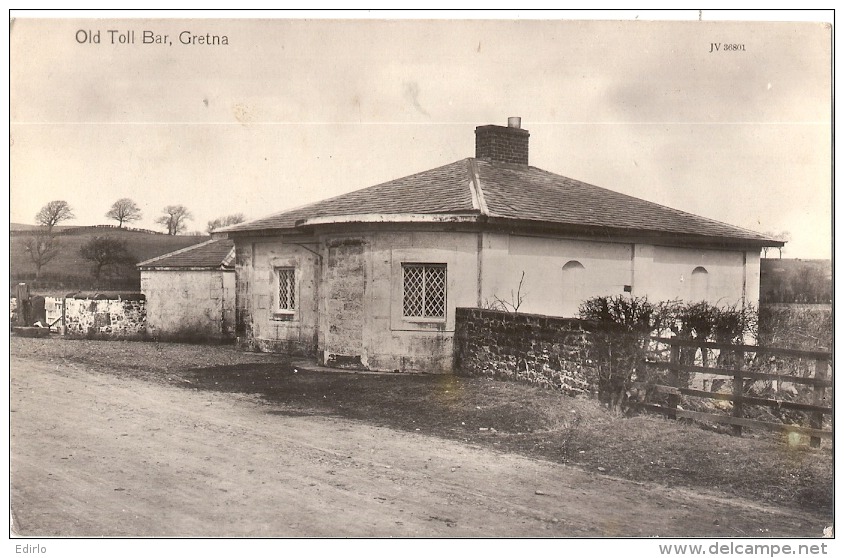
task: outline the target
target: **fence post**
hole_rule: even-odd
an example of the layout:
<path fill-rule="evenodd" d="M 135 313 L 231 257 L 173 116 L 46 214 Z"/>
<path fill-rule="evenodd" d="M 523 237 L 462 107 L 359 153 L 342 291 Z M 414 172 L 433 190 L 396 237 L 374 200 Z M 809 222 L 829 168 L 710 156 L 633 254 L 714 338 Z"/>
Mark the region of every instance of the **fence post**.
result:
<path fill-rule="evenodd" d="M 680 345 L 670 341 L 671 345 L 669 373 L 668 374 L 669 385 L 675 388 L 679 388 L 679 372 L 678 368 L 680 364 Z M 674 419 L 678 418 L 676 413 L 679 402 L 679 392 L 673 393 L 668 396 L 669 417 Z"/>
<path fill-rule="evenodd" d="M 734 365 L 733 384 L 732 388 L 733 404 L 732 417 L 743 418 L 743 390 L 744 382 L 742 370 L 744 359 L 744 350 L 738 350 L 735 355 L 737 361 Z M 731 425 L 733 435 L 738 436 L 742 436 L 742 426 L 737 424 Z"/>
<path fill-rule="evenodd" d="M 17 304 L 17 325 L 26 327 L 27 326 L 31 326 L 31 318 L 30 295 L 28 283 L 19 283 L 16 288 Z"/>
<path fill-rule="evenodd" d="M 815 379 L 825 380 L 827 376 L 828 366 L 828 361 L 825 359 L 815 359 Z M 816 384 L 813 387 L 813 405 L 821 405 L 825 396 L 826 387 Z M 817 429 L 821 429 L 823 425 L 823 413 L 819 412 L 813 412 L 810 418 L 810 427 Z M 810 446 L 818 449 L 821 445 L 821 437 L 810 436 Z"/>

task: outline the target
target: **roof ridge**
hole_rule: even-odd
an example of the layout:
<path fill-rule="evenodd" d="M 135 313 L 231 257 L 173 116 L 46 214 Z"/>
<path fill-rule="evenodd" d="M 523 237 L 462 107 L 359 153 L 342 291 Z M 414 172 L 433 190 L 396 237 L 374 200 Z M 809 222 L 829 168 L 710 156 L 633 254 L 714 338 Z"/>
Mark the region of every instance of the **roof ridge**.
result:
<path fill-rule="evenodd" d="M 236 255 L 236 249 L 234 245 L 233 245 L 227 254 L 223 259 L 221 263 L 221 267 L 232 267 L 233 262 L 235 261 Z"/>
<path fill-rule="evenodd" d="M 484 216 L 489 216 L 489 210 L 485 198 L 482 187 L 476 159 L 472 158 L 466 158 L 469 175 L 469 185 L 474 207 L 477 203 L 476 209 Z"/>
<path fill-rule="evenodd" d="M 175 251 L 163 254 L 154 258 L 137 263 L 136 266 L 148 265 L 162 259 L 187 252 L 197 248 L 205 246 L 209 244 L 217 242 L 224 239 L 213 239 L 213 238 L 207 241 L 182 248 Z"/>

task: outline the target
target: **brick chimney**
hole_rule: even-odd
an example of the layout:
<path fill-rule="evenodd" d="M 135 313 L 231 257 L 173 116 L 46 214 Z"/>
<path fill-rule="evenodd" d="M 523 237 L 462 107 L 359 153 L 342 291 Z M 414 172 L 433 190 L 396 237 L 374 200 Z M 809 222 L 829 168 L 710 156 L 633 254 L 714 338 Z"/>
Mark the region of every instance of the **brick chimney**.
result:
<path fill-rule="evenodd" d="M 529 131 L 521 129 L 521 117 L 509 117 L 507 127 L 494 125 L 478 126 L 475 131 L 476 137 L 476 158 L 495 162 L 528 165 Z"/>

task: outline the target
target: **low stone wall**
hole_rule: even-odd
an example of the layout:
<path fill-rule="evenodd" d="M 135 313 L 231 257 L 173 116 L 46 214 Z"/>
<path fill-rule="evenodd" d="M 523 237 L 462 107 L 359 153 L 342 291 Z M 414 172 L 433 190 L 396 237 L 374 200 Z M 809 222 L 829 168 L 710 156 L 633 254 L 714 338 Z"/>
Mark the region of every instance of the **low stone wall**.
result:
<path fill-rule="evenodd" d="M 65 334 L 73 336 L 135 337 L 143 337 L 146 333 L 146 309 L 144 300 L 99 300 L 66 298 L 64 302 L 65 306 Z"/>
<path fill-rule="evenodd" d="M 500 379 L 520 381 L 555 389 L 571 395 L 592 392 L 591 371 L 586 356 L 590 324 L 581 320 L 537 315 L 471 308 L 457 308 L 455 326 L 455 373 L 459 375 L 486 376 Z"/>

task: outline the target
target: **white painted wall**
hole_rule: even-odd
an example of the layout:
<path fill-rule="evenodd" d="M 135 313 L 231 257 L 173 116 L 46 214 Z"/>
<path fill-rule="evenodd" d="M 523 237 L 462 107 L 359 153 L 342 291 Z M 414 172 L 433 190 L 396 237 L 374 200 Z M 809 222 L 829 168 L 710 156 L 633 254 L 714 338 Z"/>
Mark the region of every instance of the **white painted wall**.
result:
<path fill-rule="evenodd" d="M 758 256 L 748 258 L 748 269 L 745 271 L 744 252 L 706 249 L 691 249 L 655 246 L 644 249 L 653 253 L 649 271 L 641 275 L 642 282 L 637 282 L 636 289 L 637 293 L 645 293 L 650 300 L 658 301 L 675 299 L 694 302 L 702 300 L 718 305 L 730 305 L 741 304 L 743 293 L 743 286 L 747 285 L 747 297 L 754 305 L 758 304 L 759 280 L 759 267 Z M 705 295 L 695 289 L 695 278 L 692 274 L 696 268 L 705 268 L 708 287 Z"/>
<path fill-rule="evenodd" d="M 510 302 L 515 299 L 522 272 L 525 272 L 522 292 L 524 299 L 519 309 L 522 312 L 571 317 L 575 316 L 580 302 L 592 296 L 623 294 L 625 285 L 632 285 L 632 244 L 606 243 L 587 241 L 486 233 L 484 237 L 483 252 L 483 301 L 488 302 L 494 301 L 495 296 Z M 584 268 L 579 271 L 563 270 L 568 262 L 579 262 Z"/>
<path fill-rule="evenodd" d="M 372 369 L 435 372 L 451 370 L 455 307 L 490 304 L 495 296 L 511 302 L 524 272 L 522 312 L 574 317 L 581 301 L 592 296 L 624 294 L 626 285 L 633 295 L 655 300 L 688 299 L 692 295 L 691 276 L 695 267 L 706 267 L 709 302 L 733 304 L 741 299 L 743 283 L 752 302 L 758 304 L 759 254 L 748 254 L 746 267 L 743 252 L 683 249 L 646 245 L 469 232 L 427 232 L 400 230 L 391 232 L 359 232 L 325 234 L 307 241 L 307 249 L 279 237 L 237 240 L 251 256 L 238 263 L 239 280 L 250 282 L 248 290 L 240 287 L 249 316 L 252 338 L 258 346 L 276 350 L 287 348 L 319 356 L 324 361 L 339 350 L 359 350 L 362 364 Z M 403 263 L 434 263 L 447 265 L 447 300 L 445 320 L 421 320 L 402 317 Z M 297 298 L 299 305 L 294 316 L 280 317 L 274 314 L 277 281 L 273 270 L 280 265 L 297 268 Z M 347 268 L 327 267 L 329 254 L 347 253 L 360 260 Z M 344 241 L 362 249 L 329 252 L 328 246 L 342 246 Z M 364 275 L 362 282 L 344 277 L 338 268 Z M 341 314 L 346 303 L 355 308 L 353 319 Z M 571 273 L 565 269 L 570 262 L 578 262 L 583 268 Z M 340 293 L 338 298 L 326 300 L 328 293 Z M 362 297 L 362 313 L 356 297 Z"/>
<path fill-rule="evenodd" d="M 142 270 L 141 274 L 141 289 L 146 297 L 147 319 L 147 331 L 148 335 L 209 336 L 216 337 L 224 335 L 231 331 L 233 322 L 224 323 L 224 309 L 228 308 L 229 316 L 233 315 L 234 298 L 232 288 L 233 272 L 217 270 Z M 230 294 L 226 291 L 225 286 L 228 281 Z"/>

